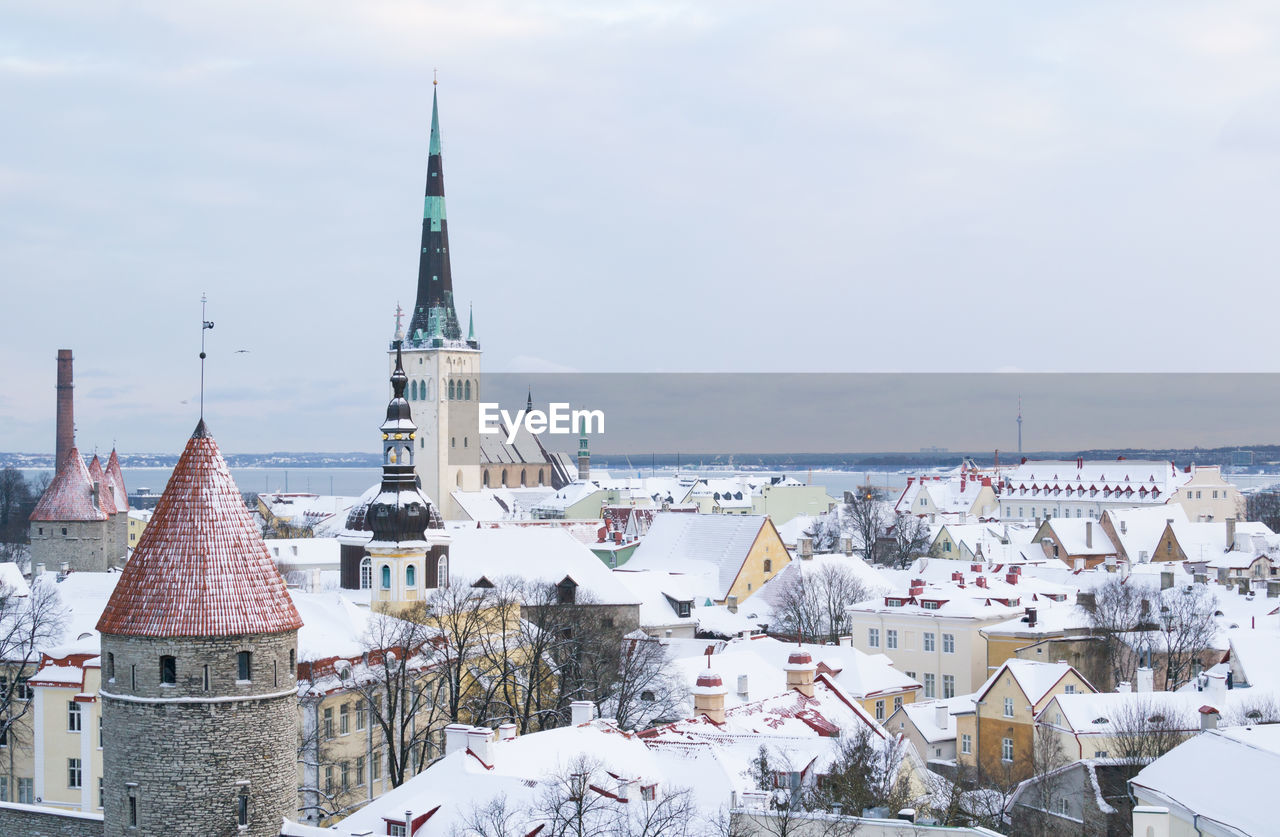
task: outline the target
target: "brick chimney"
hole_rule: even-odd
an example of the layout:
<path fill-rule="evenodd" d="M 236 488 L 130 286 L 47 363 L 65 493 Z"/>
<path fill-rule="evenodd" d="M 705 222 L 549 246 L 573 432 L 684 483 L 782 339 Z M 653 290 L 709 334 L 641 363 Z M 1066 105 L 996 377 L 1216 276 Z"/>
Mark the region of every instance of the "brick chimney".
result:
<path fill-rule="evenodd" d="M 723 724 L 725 720 L 725 696 L 727 692 L 720 675 L 708 668 L 700 673 L 692 690 L 694 698 L 694 715 L 706 715 L 709 720 L 717 724 Z"/>
<path fill-rule="evenodd" d="M 810 654 L 801 648 L 797 648 L 789 657 L 784 669 L 787 674 L 787 689 L 794 689 L 809 697 L 814 697 L 814 680 L 816 672 L 816 667 Z"/>
<path fill-rule="evenodd" d="M 75 439 L 73 405 L 73 358 L 71 349 L 61 349 L 57 351 L 56 418 L 55 463 L 55 471 L 61 469 L 67 455 L 75 445 Z"/>

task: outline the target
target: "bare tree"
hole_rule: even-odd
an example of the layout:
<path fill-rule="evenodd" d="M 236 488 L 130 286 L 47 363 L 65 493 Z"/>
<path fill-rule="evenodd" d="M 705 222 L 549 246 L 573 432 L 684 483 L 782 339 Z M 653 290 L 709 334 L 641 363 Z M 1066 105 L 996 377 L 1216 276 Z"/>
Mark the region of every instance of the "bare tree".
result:
<path fill-rule="evenodd" d="M 464 817 L 460 827 L 456 825 L 451 833 L 456 837 L 520 837 L 528 833 L 529 812 L 513 805 L 504 794 L 493 798 L 481 805 L 473 805 Z"/>
<path fill-rule="evenodd" d="M 388 780 L 397 787 L 439 755 L 439 736 L 444 726 L 459 719 L 463 701 L 454 663 L 457 648 L 442 636 L 423 606 L 419 605 L 395 617 L 377 613 L 370 619 L 363 642 L 365 664 L 342 674 L 345 684 L 362 702 L 387 765 Z"/>
<path fill-rule="evenodd" d="M 1274 695 L 1264 692 L 1256 695 L 1250 694 L 1244 701 L 1237 701 L 1222 710 L 1222 726 L 1243 726 L 1280 723 L 1280 703 Z M 1239 695 L 1238 691 L 1233 693 Z"/>
<path fill-rule="evenodd" d="M 0 741 L 4 742 L 8 756 L 2 772 L 8 773 L 11 789 L 14 785 L 15 752 L 35 745 L 24 736 L 29 727 L 22 721 L 31 710 L 33 692 L 27 682 L 40 667 L 42 650 L 61 640 L 66 624 L 66 610 L 51 580 L 35 579 L 29 594 L 0 582 Z"/>
<path fill-rule="evenodd" d="M 28 518 L 34 507 L 39 495 L 33 492 L 32 487 L 18 470 L 12 467 L 7 467 L 0 471 L 0 542 L 9 543 L 26 543 L 28 534 Z"/>
<path fill-rule="evenodd" d="M 1204 651 L 1211 647 L 1218 630 L 1214 616 L 1217 606 L 1216 596 L 1203 584 L 1193 584 L 1161 591 L 1153 604 L 1159 607 L 1156 623 L 1163 651 L 1165 674 L 1165 689 L 1172 691 L 1189 682 Z"/>
<path fill-rule="evenodd" d="M 606 837 L 615 833 L 616 818 L 612 809 L 612 800 L 593 788 L 603 786 L 606 775 L 599 761 L 580 755 L 566 766 L 552 774 L 544 785 L 534 805 L 533 818 L 546 825 L 544 833 L 550 837 Z"/>
<path fill-rule="evenodd" d="M 689 691 L 687 684 L 673 665 L 667 646 L 657 638 L 647 636 L 641 631 L 636 631 L 622 638 L 617 681 L 602 710 L 602 716 L 613 718 L 621 729 L 643 728 L 657 721 L 674 719 L 680 716 L 687 703 Z"/>
<path fill-rule="evenodd" d="M 1088 621 L 1094 634 L 1103 638 L 1104 652 L 1114 683 L 1133 680 L 1136 660 L 1126 640 L 1126 635 L 1138 629 L 1144 619 L 1144 610 L 1149 610 L 1149 603 L 1144 606 L 1142 591 L 1123 578 L 1113 577 L 1095 588 L 1091 605 L 1087 610 Z"/>
<path fill-rule="evenodd" d="M 873 593 L 850 567 L 834 561 L 827 561 L 812 569 L 807 563 L 792 562 L 773 583 L 780 585 L 770 598 L 774 613 L 773 632 L 790 637 L 835 642 L 850 629 L 847 607 L 869 597 Z"/>
<path fill-rule="evenodd" d="M 618 808 L 612 833 L 621 837 L 694 837 L 698 832 L 697 810 L 692 791 L 686 788 L 676 788 L 666 787 L 649 796 L 642 795 L 640 800 L 629 800 L 627 804 Z"/>
<path fill-rule="evenodd" d="M 877 547 L 880 536 L 886 529 L 892 517 L 892 512 L 887 504 L 880 498 L 878 490 L 868 484 L 845 493 L 845 510 L 855 537 L 854 547 L 859 550 L 864 560 L 870 563 L 876 562 L 878 555 Z"/>
<path fill-rule="evenodd" d="M 1033 748 L 1033 763 L 1036 776 L 1019 797 L 1014 823 L 1019 833 L 1032 837 L 1066 837 L 1063 831 L 1065 822 L 1059 814 L 1063 800 L 1074 791 L 1062 769 L 1072 762 L 1067 756 L 1055 731 L 1038 725 L 1034 731 Z"/>
<path fill-rule="evenodd" d="M 899 514 L 892 527 L 893 543 L 892 555 L 888 556 L 890 564 L 902 569 L 907 568 L 915 558 L 927 553 L 932 539 L 929 526 L 922 517 L 910 514 Z"/>

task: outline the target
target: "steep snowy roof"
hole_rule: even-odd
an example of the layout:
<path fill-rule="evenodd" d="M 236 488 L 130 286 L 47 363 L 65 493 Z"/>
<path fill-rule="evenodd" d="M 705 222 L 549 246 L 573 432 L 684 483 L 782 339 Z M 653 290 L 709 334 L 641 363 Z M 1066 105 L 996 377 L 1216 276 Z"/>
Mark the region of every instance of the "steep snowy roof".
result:
<path fill-rule="evenodd" d="M 485 521 L 516 519 L 527 519 L 531 509 L 556 492 L 549 486 L 527 488 L 484 488 L 474 491 L 454 490 L 452 496 L 470 520 Z"/>
<path fill-rule="evenodd" d="M 1275 832 L 1274 777 L 1280 770 L 1280 724 L 1204 732 L 1179 745 L 1141 770 L 1130 782 L 1143 797 L 1165 800 L 1195 815 L 1200 826 L 1217 826 L 1214 831 L 1247 835 L 1271 834 Z"/>
<path fill-rule="evenodd" d="M 648 569 L 695 574 L 713 575 L 715 587 L 713 598 L 719 600 L 725 597 L 768 518 L 760 515 L 714 515 L 671 513 L 657 514 L 648 533 L 642 540 L 627 565 L 628 569 Z"/>
<path fill-rule="evenodd" d="M 73 447 L 41 496 L 29 518 L 33 521 L 46 522 L 65 522 L 102 521 L 108 518 L 101 506 L 94 503 L 92 494 L 93 482 L 90 473 L 77 449 Z"/>
<path fill-rule="evenodd" d="M 561 529 L 516 527 L 512 528 L 451 528 L 450 572 L 451 582 L 471 584 L 483 577 L 495 583 L 500 579 L 513 577 L 541 583 L 557 584 L 567 576 L 600 604 L 639 604 L 641 599 L 619 581 L 590 550 Z"/>
<path fill-rule="evenodd" d="M 1009 659 L 976 690 L 975 695 L 978 700 L 983 699 L 986 693 L 1007 673 L 1011 675 L 1033 706 L 1039 703 L 1044 696 L 1073 669 L 1068 663 L 1049 663 L 1018 659 Z"/>
<path fill-rule="evenodd" d="M 1085 555 L 1101 555 L 1118 554 L 1117 549 L 1098 521 L 1090 519 L 1061 517 L 1049 519 L 1047 525 L 1061 545 L 1064 553 L 1061 557 Z"/>
<path fill-rule="evenodd" d="M 957 734 L 956 712 L 973 710 L 974 695 L 964 695 L 946 699 L 908 703 L 903 705 L 902 709 L 926 741 L 932 743 L 943 741 L 954 740 Z M 938 707 L 944 708 L 946 723 L 942 726 L 938 726 Z"/>
<path fill-rule="evenodd" d="M 98 456 L 95 454 L 89 464 L 88 468 L 91 481 L 99 485 L 99 506 L 105 514 L 110 515 L 117 513 L 117 509 L 113 490 L 106 477 Z"/>
<path fill-rule="evenodd" d="M 1150 559 L 1170 519 L 1176 523 L 1187 523 L 1186 511 L 1178 502 L 1156 507 L 1116 509 L 1107 509 L 1104 514 L 1119 540 L 1119 544 L 1131 562 L 1139 562 L 1143 553 Z"/>
<path fill-rule="evenodd" d="M 103 470 L 111 485 L 117 510 L 128 511 L 129 506 L 126 486 L 116 450 L 112 448 L 107 464 Z"/>
<path fill-rule="evenodd" d="M 163 637 L 186 636 L 228 636 L 289 631 L 301 627 L 301 619 L 216 444 L 201 419 L 175 467 L 151 519 L 124 570 L 97 627 L 102 633 Z"/>

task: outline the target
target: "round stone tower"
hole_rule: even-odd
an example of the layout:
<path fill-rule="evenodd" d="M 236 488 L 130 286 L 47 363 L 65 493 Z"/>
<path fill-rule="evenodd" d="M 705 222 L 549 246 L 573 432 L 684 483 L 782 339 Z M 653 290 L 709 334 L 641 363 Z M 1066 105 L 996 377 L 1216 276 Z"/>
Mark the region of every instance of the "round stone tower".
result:
<path fill-rule="evenodd" d="M 201 420 L 176 466 L 161 499 L 97 626 L 101 633 L 104 808 L 106 837 L 224 837 L 276 837 L 283 817 L 296 813 L 298 721 L 295 670 L 299 615 L 215 443 Z"/>

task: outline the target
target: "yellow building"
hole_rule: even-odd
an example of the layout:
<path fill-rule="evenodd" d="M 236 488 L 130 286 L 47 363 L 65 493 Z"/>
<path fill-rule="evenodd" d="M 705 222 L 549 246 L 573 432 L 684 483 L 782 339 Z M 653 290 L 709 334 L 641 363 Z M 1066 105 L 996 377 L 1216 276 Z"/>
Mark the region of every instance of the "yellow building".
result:
<path fill-rule="evenodd" d="M 975 694 L 975 703 L 971 710 L 956 713 L 957 733 L 957 760 L 961 766 L 971 768 L 980 767 L 983 775 L 1001 782 L 1016 782 L 1031 776 L 1035 771 L 1035 717 L 1057 695 L 1096 691 L 1074 668 L 1064 663 L 1040 663 L 1015 659 L 1005 662 Z"/>
<path fill-rule="evenodd" d="M 63 658 L 44 657 L 40 668 L 29 682 L 32 692 L 31 720 L 33 736 L 32 763 L 33 793 L 44 805 L 91 813 L 102 810 L 102 740 L 98 699 L 101 671 L 98 656 L 93 654 L 74 654 Z"/>
<path fill-rule="evenodd" d="M 775 576 L 791 559 L 772 521 L 765 515 L 695 514 L 664 512 L 655 515 L 652 525 L 626 566 L 627 571 L 655 570 L 680 572 L 701 578 L 703 595 L 717 604 L 726 604 L 731 599 L 741 602 L 757 592 L 764 583 Z"/>
<path fill-rule="evenodd" d="M 152 510 L 129 509 L 127 517 L 127 545 L 130 552 L 135 548 L 151 518 Z"/>

